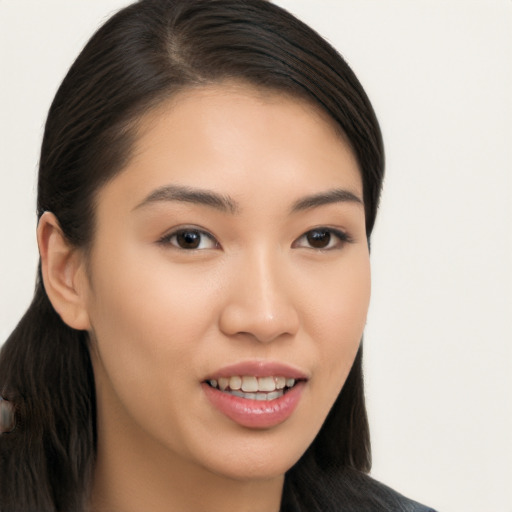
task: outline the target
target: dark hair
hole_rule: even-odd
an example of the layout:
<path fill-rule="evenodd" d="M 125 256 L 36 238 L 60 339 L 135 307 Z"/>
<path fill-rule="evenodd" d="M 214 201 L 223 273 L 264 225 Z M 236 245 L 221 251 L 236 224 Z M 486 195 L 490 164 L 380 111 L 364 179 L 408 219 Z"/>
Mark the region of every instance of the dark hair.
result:
<path fill-rule="evenodd" d="M 49 110 L 41 151 L 38 188 L 38 218 L 45 211 L 54 212 L 66 237 L 74 245 L 87 248 L 94 235 L 94 198 L 99 188 L 124 168 L 136 136 L 137 122 L 141 116 L 180 90 L 231 79 L 305 99 L 317 105 L 333 119 L 356 156 L 362 176 L 368 238 L 374 225 L 383 174 L 384 161 L 381 135 L 373 109 L 359 81 L 340 55 L 315 32 L 281 8 L 263 0 L 142 0 L 116 13 L 91 39 L 69 70 Z M 88 333 L 67 327 L 55 311 L 45 293 L 40 271 L 32 304 L 0 352 L 0 395 L 15 407 L 16 427 L 13 432 L 0 435 L 0 511 L 80 511 L 86 508 L 96 448 L 95 389 L 88 347 Z M 325 499 L 313 482 L 335 482 L 334 473 L 351 469 L 366 472 L 370 469 L 370 443 L 363 388 L 361 348 L 344 386 L 315 441 L 287 475 L 285 489 L 288 499 L 294 495 L 307 511 L 321 510 Z"/>

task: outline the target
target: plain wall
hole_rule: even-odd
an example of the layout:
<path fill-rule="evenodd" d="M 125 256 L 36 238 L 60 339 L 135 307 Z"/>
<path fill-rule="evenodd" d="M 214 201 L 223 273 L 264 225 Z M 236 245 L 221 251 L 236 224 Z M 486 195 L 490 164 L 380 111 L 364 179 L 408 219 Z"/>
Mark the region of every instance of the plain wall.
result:
<path fill-rule="evenodd" d="M 303 1 L 283 0 L 276 2 L 298 15 L 331 41 L 350 63 L 370 96 L 382 125 L 387 155 L 387 173 L 380 215 L 372 241 L 373 295 L 365 337 L 365 361 L 369 413 L 372 429 L 374 464 L 373 475 L 403 493 L 445 512 L 512 512 L 512 266 L 511 189 L 512 133 L 512 2 L 508 0 L 320 0 Z M 81 47 L 107 15 L 128 2 L 117 0 L 0 0 L 0 344 L 4 341 L 28 305 L 33 291 L 37 260 L 35 240 L 35 178 L 43 123 L 55 90 Z"/>

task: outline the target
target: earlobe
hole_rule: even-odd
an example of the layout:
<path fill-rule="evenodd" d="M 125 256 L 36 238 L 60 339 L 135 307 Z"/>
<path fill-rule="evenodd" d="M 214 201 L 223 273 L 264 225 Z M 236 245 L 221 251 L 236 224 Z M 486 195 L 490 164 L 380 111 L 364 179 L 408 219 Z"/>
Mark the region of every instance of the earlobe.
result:
<path fill-rule="evenodd" d="M 80 330 L 88 330 L 90 326 L 86 305 L 86 275 L 82 252 L 69 243 L 61 229 L 58 220 L 52 212 L 45 212 L 40 218 L 37 230 L 37 238 L 41 260 L 41 271 L 46 292 L 54 308 L 64 322 L 72 328 Z"/>

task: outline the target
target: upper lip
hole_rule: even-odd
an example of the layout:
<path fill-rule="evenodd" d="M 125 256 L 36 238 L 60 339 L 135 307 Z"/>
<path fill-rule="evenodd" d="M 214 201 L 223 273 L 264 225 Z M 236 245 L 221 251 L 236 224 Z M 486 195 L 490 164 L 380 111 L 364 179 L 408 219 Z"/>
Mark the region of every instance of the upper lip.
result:
<path fill-rule="evenodd" d="M 308 376 L 305 372 L 292 365 L 274 361 L 251 360 L 249 361 L 244 361 L 225 366 L 209 375 L 205 380 L 222 377 L 228 378 L 232 376 L 250 376 L 259 377 L 278 376 L 288 378 L 292 378 L 296 380 L 307 380 Z"/>

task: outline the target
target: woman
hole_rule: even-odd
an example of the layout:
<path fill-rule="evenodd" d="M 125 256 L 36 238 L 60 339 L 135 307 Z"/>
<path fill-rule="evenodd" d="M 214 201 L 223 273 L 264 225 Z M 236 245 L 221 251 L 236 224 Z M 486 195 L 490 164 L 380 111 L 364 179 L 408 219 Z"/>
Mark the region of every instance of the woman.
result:
<path fill-rule="evenodd" d="M 263 0 L 143 0 L 119 12 L 95 34 L 65 77 L 48 114 L 40 161 L 38 193 L 38 240 L 41 258 L 40 273 L 33 303 L 1 350 L 0 383 L 5 434 L 0 437 L 0 511 L 38 511 L 243 510 L 247 511 L 428 510 L 369 478 L 370 446 L 363 391 L 361 338 L 369 301 L 369 239 L 375 219 L 384 168 L 381 135 L 373 110 L 359 82 L 340 56 L 313 31 L 279 8 Z"/>

